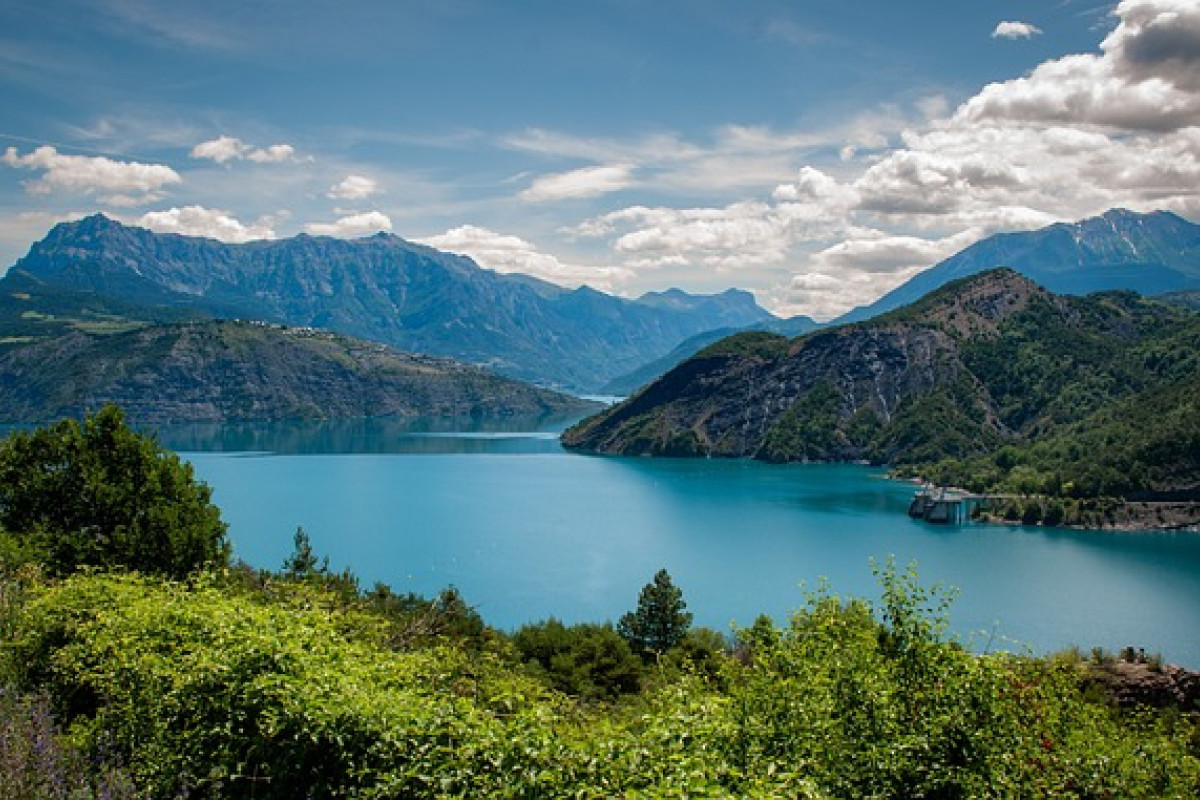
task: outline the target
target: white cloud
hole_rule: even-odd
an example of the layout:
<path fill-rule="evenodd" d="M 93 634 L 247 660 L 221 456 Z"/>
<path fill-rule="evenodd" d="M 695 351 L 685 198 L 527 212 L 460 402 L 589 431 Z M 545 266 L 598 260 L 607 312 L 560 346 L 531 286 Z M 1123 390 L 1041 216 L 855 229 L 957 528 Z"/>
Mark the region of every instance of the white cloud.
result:
<path fill-rule="evenodd" d="M 536 179 L 530 187 L 520 193 L 520 199 L 531 202 L 542 202 L 576 198 L 588 198 L 622 190 L 632 185 L 632 168 L 628 165 L 611 165 L 587 167 L 565 172 L 542 176 Z"/>
<path fill-rule="evenodd" d="M 519 273 L 536 277 L 561 285 L 574 287 L 585 284 L 597 289 L 610 292 L 618 290 L 623 282 L 633 275 L 632 271 L 622 267 L 591 266 L 565 263 L 554 256 L 540 251 L 532 244 L 517 236 L 503 234 L 481 227 L 465 225 L 450 230 L 440 235 L 416 240 L 420 243 L 446 251 L 467 255 L 485 268 L 504 273 Z"/>
<path fill-rule="evenodd" d="M 343 216 L 331 223 L 310 223 L 304 227 L 310 234 L 346 238 L 360 237 L 380 232 L 392 230 L 392 222 L 386 215 L 378 211 L 350 213 Z"/>
<path fill-rule="evenodd" d="M 193 159 L 210 159 L 221 165 L 231 160 L 242 158 L 246 146 L 238 139 L 223 135 L 216 139 L 207 141 L 194 146 L 190 154 Z"/>
<path fill-rule="evenodd" d="M 937 98 L 923 98 L 908 113 L 891 106 L 869 111 L 828 129 L 813 131 L 782 131 L 760 126 L 728 125 L 715 129 L 706 142 L 691 142 L 673 134 L 655 134 L 628 141 L 580 137 L 536 128 L 503 138 L 501 146 L 548 158 L 591 161 L 595 166 L 543 177 L 521 196 L 527 200 L 593 196 L 632 186 L 636 173 L 638 185 L 694 196 L 697 190 L 707 195 L 752 189 L 768 189 L 779 183 L 779 175 L 793 173 L 810 153 L 829 148 L 847 147 L 848 156 L 883 149 L 913 119 L 924 120 L 929 110 L 941 107 Z"/>
<path fill-rule="evenodd" d="M 1023 38 L 1029 38 L 1034 35 L 1042 34 L 1044 32 L 1034 25 L 1026 22 L 1016 21 L 1001 21 L 996 27 L 991 34 L 993 38 L 1006 38 L 1010 39 Z"/>
<path fill-rule="evenodd" d="M 672 134 L 653 134 L 630 142 L 615 140 L 579 137 L 558 132 L 535 128 L 505 137 L 500 144 L 511 149 L 551 157 L 585 160 L 601 164 L 619 164 L 624 163 L 640 165 L 661 163 L 688 158 L 704 151 Z"/>
<path fill-rule="evenodd" d="M 794 275 L 788 285 L 774 291 L 771 295 L 776 312 L 786 315 L 802 313 L 820 319 L 829 319 L 858 306 L 869 304 L 883 294 L 900 285 L 932 264 L 944 259 L 966 247 L 978 238 L 978 232 L 969 230 L 940 239 L 889 234 L 876 230 L 855 230 L 850 238 L 817 252 L 808 260 L 806 271 Z"/>
<path fill-rule="evenodd" d="M 631 207 L 589 219 L 573 230 L 576 235 L 587 237 L 614 237 L 611 246 L 628 267 L 640 270 L 687 265 L 704 266 L 723 272 L 783 264 L 788 260 L 792 249 L 798 243 L 825 240 L 845 230 L 845 216 L 860 199 L 857 190 L 812 167 L 801 168 L 794 183 L 777 186 L 772 194 L 774 202 L 745 201 L 716 208 Z"/>
<path fill-rule="evenodd" d="M 246 158 L 256 163 L 281 163 L 295 160 L 295 150 L 293 146 L 283 143 L 277 143 L 264 148 L 252 148 L 246 154 Z"/>
<path fill-rule="evenodd" d="M 934 240 L 913 236 L 891 235 L 876 231 L 862 231 L 854 238 L 848 239 L 816 253 L 809 262 L 819 274 L 831 275 L 849 271 L 870 273 L 911 274 L 948 257 L 974 241 L 978 235 L 970 231 L 940 240 Z"/>
<path fill-rule="evenodd" d="M 768 204 L 748 201 L 720 208 L 702 208 L 682 209 L 635 207 L 611 213 L 587 222 L 575 231 L 581 235 L 603 235 L 624 227 L 633 229 L 618 236 L 612 246 L 631 268 L 650 269 L 684 264 L 703 265 L 722 271 L 743 266 L 774 263 L 783 258 L 790 243 L 791 216 Z"/>
<path fill-rule="evenodd" d="M 356 200 L 365 199 L 377 194 L 380 190 L 378 183 L 374 179 L 364 176 L 351 174 L 330 188 L 327 194 L 328 198 L 344 200 Z"/>
<path fill-rule="evenodd" d="M 161 233 L 173 233 L 211 238 L 228 243 L 242 243 L 250 241 L 276 238 L 271 218 L 263 218 L 250 225 L 243 224 L 227 211 L 193 205 L 146 213 L 136 220 L 136 225 Z"/>
<path fill-rule="evenodd" d="M 61 154 L 54 147 L 42 145 L 26 155 L 21 155 L 15 147 L 8 147 L 0 160 L 9 167 L 43 171 L 42 177 L 25 185 L 31 194 L 46 195 L 58 190 L 92 195 L 100 193 L 100 199 L 114 205 L 130 205 L 154 201 L 161 198 L 164 187 L 182 182 L 182 176 L 166 165 L 116 161 L 103 156 L 82 156 Z"/>
<path fill-rule="evenodd" d="M 1124 0 L 1115 11 L 1123 20 L 1101 46 L 1116 63 L 1115 71 L 1127 79 L 1135 81 L 1162 80 L 1182 90 L 1200 91 L 1200 6 L 1193 0 Z"/>
<path fill-rule="evenodd" d="M 1133 131 L 1170 131 L 1200 124 L 1200 5 L 1191 0 L 1123 0 L 1113 12 L 1121 21 L 1101 43 L 1101 54 L 1072 55 L 1043 63 L 1024 78 L 989 85 L 960 109 L 955 118 L 966 122 L 1003 121 L 1038 124 L 1092 124 Z"/>
<path fill-rule="evenodd" d="M 282 143 L 271 145 L 265 148 L 258 148 L 248 144 L 238 138 L 222 135 L 214 139 L 197 144 L 191 149 L 190 156 L 195 159 L 209 159 L 221 165 L 231 161 L 246 159 L 256 163 L 280 163 L 293 161 L 296 159 L 294 146 Z"/>
<path fill-rule="evenodd" d="M 779 185 L 772 194 L 777 201 L 804 202 L 819 204 L 828 214 L 838 209 L 844 212 L 858 202 L 859 196 L 855 189 L 840 183 L 828 174 L 810 166 L 801 167 L 796 183 Z"/>

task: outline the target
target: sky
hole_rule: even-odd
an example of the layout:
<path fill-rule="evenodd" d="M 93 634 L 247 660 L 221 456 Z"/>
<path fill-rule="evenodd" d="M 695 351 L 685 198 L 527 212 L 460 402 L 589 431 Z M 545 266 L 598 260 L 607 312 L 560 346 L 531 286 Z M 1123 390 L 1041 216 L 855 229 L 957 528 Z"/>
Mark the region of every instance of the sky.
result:
<path fill-rule="evenodd" d="M 471 257 L 487 268 L 631 296 L 672 287 L 703 293 L 743 287 L 774 313 L 828 319 L 870 301 L 984 236 L 1089 217 L 1114 207 L 1172 211 L 1200 221 L 1200 0 L 928 0 L 427 0 L 1 0 L 0 5 L 0 271 L 10 266 L 56 223 L 100 211 L 127 224 L 235 242 L 308 234 L 354 238 L 382 231 Z"/>

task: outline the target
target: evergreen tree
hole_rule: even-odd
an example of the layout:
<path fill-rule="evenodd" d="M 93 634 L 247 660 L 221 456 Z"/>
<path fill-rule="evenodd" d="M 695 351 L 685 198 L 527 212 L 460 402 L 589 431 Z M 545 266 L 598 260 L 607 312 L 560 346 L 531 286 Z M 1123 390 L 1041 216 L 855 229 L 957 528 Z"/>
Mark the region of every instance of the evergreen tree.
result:
<path fill-rule="evenodd" d="M 302 526 L 298 526 L 294 538 L 294 552 L 283 562 L 283 573 L 285 577 L 299 580 L 327 576 L 329 572 L 327 556 L 322 559 L 318 558 L 312 547 L 310 538 Z"/>
<path fill-rule="evenodd" d="M 618 620 L 617 631 L 635 652 L 660 656 L 681 642 L 691 626 L 693 615 L 687 612 L 682 590 L 675 586 L 666 570 L 661 568 L 656 574 L 652 582 L 643 587 L 640 593 L 636 611 L 626 613 Z"/>

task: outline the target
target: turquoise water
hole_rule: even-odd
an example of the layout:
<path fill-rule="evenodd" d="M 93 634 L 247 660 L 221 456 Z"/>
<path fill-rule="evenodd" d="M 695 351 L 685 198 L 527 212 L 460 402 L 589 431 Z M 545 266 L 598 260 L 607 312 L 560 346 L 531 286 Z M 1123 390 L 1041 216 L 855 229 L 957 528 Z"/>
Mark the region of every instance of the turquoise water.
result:
<path fill-rule="evenodd" d="M 428 596 L 454 584 L 490 624 L 506 629 L 553 615 L 568 622 L 613 620 L 636 605 L 637 592 L 661 566 L 668 569 L 700 624 L 725 630 L 733 623 L 748 626 L 760 612 L 782 620 L 805 601 L 803 590 L 825 581 L 840 595 L 876 596 L 871 564 L 892 557 L 902 566 L 915 560 L 922 583 L 939 582 L 959 590 L 951 611 L 951 628 L 974 648 L 1043 651 L 1069 646 L 1140 647 L 1191 667 L 1200 667 L 1200 533 L 1117 534 L 973 524 L 940 528 L 909 519 L 904 512 L 913 488 L 868 467 L 817 465 L 774 466 L 740 461 L 631 459 L 576 455 L 561 450 L 554 431 L 528 432 L 529 424 L 515 420 L 507 430 L 467 433 L 422 426 L 362 422 L 159 432 L 162 443 L 180 450 L 214 491 L 230 530 L 237 556 L 256 566 L 277 568 L 291 551 L 295 529 L 301 525 L 335 569 L 351 568 L 368 586 L 377 580 Z"/>

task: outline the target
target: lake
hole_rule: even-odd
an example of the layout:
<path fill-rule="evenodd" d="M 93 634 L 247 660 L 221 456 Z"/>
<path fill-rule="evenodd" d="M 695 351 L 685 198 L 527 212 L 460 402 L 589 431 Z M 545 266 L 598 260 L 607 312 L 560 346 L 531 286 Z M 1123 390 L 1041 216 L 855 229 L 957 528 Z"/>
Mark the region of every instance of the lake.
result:
<path fill-rule="evenodd" d="M 747 626 L 762 612 L 782 623 L 823 580 L 840 595 L 877 597 L 871 565 L 892 558 L 902 567 L 915 561 L 921 581 L 955 588 L 951 629 L 972 648 L 1043 652 L 1072 645 L 1116 649 L 1130 645 L 1200 669 L 1200 533 L 1119 533 L 976 524 L 936 526 L 907 518 L 912 485 L 886 479 L 881 469 L 850 465 L 771 465 L 740 461 L 634 459 L 578 455 L 561 450 L 556 437 L 562 423 L 536 427 L 524 420 L 488 430 L 458 431 L 452 423 L 347 422 L 195 427 L 159 431 L 160 442 L 181 452 L 210 486 L 228 524 L 236 556 L 256 566 L 278 568 L 289 554 L 299 525 L 336 570 L 351 569 L 368 588 L 376 581 L 429 596 L 453 584 L 491 625 L 505 629 L 552 616 L 570 622 L 613 620 L 636 606 L 638 591 L 660 567 L 669 570 L 699 624 L 727 631 L 732 623 Z"/>

